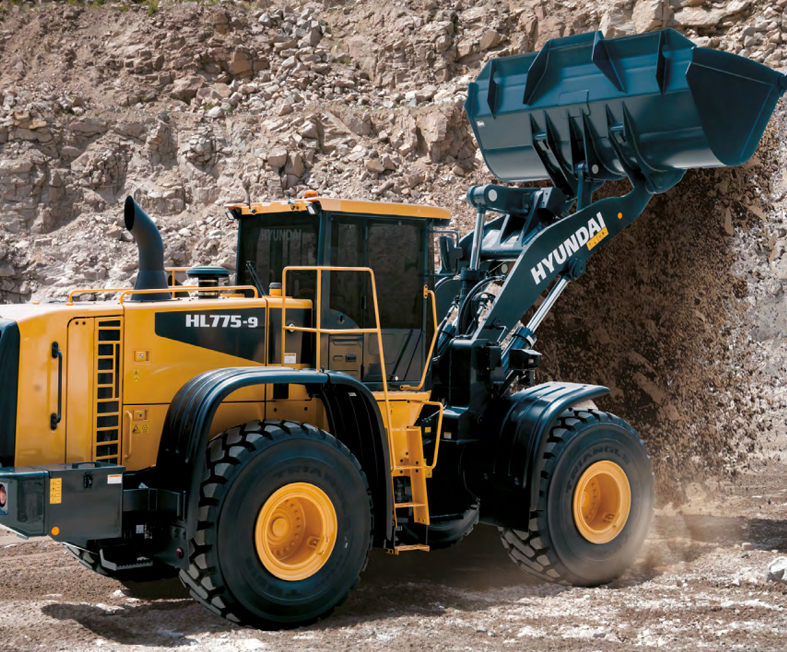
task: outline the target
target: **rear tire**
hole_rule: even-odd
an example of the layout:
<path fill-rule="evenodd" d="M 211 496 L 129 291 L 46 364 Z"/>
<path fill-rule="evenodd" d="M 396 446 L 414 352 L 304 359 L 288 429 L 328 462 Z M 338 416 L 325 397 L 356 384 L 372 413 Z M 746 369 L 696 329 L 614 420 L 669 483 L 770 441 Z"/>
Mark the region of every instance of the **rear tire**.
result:
<path fill-rule="evenodd" d="M 372 519 L 371 493 L 357 458 L 333 436 L 308 424 L 276 421 L 253 422 L 229 430 L 210 441 L 200 496 L 198 530 L 190 545 L 190 568 L 179 576 L 194 598 L 211 611 L 231 621 L 259 628 L 290 628 L 306 625 L 330 614 L 334 608 L 344 602 L 365 567 L 371 543 Z M 284 523 L 297 523 L 335 523 L 329 529 L 336 543 L 323 545 L 329 534 L 291 538 Z M 301 553 L 306 562 L 289 562 Z M 289 553 L 292 544 L 298 553 Z"/>
<path fill-rule="evenodd" d="M 652 465 L 644 444 L 630 425 L 614 415 L 594 410 L 567 410 L 551 430 L 545 452 L 536 512 L 531 512 L 527 530 L 501 528 L 502 543 L 512 558 L 524 572 L 546 581 L 582 586 L 594 586 L 607 583 L 617 578 L 634 562 L 650 527 L 654 501 Z M 597 468 L 622 470 L 630 488 L 630 507 L 624 523 L 608 542 L 603 535 L 595 538 L 574 506 L 577 491 L 588 485 L 582 481 Z"/>

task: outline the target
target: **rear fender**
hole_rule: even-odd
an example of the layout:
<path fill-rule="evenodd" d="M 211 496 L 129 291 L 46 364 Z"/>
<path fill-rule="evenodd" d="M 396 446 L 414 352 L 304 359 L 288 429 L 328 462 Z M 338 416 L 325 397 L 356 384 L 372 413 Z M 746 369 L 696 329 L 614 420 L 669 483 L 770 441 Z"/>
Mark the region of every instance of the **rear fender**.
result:
<path fill-rule="evenodd" d="M 246 387 L 265 385 L 303 385 L 308 392 L 321 400 L 325 408 L 331 433 L 344 443 L 359 460 L 369 482 L 376 514 L 374 537 L 378 544 L 393 538 L 392 523 L 393 503 L 387 437 L 377 403 L 368 388 L 351 376 L 337 372 L 322 372 L 281 367 L 238 367 L 215 370 L 198 375 L 181 388 L 169 407 L 160 444 L 156 468 L 160 471 L 157 484 L 166 489 L 187 492 L 185 516 L 186 536 L 191 539 L 197 528 L 199 494 L 212 422 L 219 406 L 231 393 Z"/>
<path fill-rule="evenodd" d="M 549 382 L 518 392 L 511 397 L 512 405 L 502 424 L 493 468 L 494 476 L 500 479 L 506 478 L 519 487 L 535 487 L 543 466 L 543 457 L 549 434 L 556 421 L 565 410 L 583 402 L 592 400 L 608 394 L 610 390 L 602 386 L 568 383 Z M 537 492 L 530 491 L 530 510 L 535 509 L 538 497 Z"/>

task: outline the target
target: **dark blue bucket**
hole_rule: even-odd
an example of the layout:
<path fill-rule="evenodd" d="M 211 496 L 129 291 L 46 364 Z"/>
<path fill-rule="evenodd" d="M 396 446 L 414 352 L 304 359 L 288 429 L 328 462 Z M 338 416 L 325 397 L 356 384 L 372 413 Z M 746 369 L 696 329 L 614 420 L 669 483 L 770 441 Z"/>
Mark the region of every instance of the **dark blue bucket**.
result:
<path fill-rule="evenodd" d="M 652 191 L 661 192 L 677 182 L 688 168 L 740 165 L 752 156 L 778 100 L 787 86 L 785 75 L 737 55 L 697 47 L 672 29 L 607 40 L 598 32 L 550 40 L 540 52 L 491 60 L 469 88 L 466 110 L 488 168 L 504 181 L 533 181 L 551 178 L 557 185 L 575 188 L 580 176 L 599 181 L 623 178 L 629 169 L 644 174 Z"/>

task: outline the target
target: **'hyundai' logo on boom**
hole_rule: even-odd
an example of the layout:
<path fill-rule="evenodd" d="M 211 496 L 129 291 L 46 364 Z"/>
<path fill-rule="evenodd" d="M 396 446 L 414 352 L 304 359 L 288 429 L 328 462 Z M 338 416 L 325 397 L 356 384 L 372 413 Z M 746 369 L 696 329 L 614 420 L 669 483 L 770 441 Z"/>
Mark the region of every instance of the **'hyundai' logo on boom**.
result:
<path fill-rule="evenodd" d="M 545 258 L 530 270 L 536 284 L 538 284 L 546 279 L 547 271 L 552 274 L 555 270 L 555 266 L 564 264 L 570 256 L 577 252 L 581 247 L 586 245 L 588 250 L 592 250 L 596 245 L 608 235 L 608 231 L 601 213 L 598 211 L 595 218 L 590 218 L 587 227 L 581 227 L 554 250 Z"/>

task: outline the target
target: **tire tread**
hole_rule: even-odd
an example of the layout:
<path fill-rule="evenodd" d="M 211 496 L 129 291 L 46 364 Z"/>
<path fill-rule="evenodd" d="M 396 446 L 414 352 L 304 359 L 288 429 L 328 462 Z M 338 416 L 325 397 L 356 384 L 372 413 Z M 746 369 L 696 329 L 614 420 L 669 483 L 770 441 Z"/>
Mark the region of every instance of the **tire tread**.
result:
<path fill-rule="evenodd" d="M 257 618 L 252 624 L 244 614 L 244 608 L 234 597 L 223 581 L 210 533 L 217 519 L 223 493 L 232 481 L 238 467 L 251 456 L 258 454 L 277 442 L 298 436 L 302 436 L 330 444 L 351 461 L 363 479 L 366 488 L 370 511 L 373 519 L 372 498 L 365 475 L 359 462 L 344 444 L 328 433 L 312 425 L 293 421 L 275 420 L 251 422 L 228 430 L 211 440 L 200 492 L 200 511 L 196 534 L 190 543 L 189 570 L 180 572 L 180 580 L 193 597 L 211 612 L 234 623 L 256 626 L 283 628 L 304 626 L 329 616 L 337 607 L 343 604 L 360 581 L 360 573 L 349 589 L 331 609 L 315 618 L 290 624 L 274 621 L 261 623 Z M 368 551 L 360 572 L 364 571 L 368 563 Z M 373 543 L 370 535 L 369 551 Z"/>
<path fill-rule="evenodd" d="M 551 429 L 548 436 L 538 490 L 538 507 L 529 520 L 527 530 L 516 530 L 508 528 L 499 528 L 503 546 L 516 564 L 526 573 L 542 580 L 563 585 L 576 584 L 583 584 L 582 579 L 575 576 L 561 561 L 555 551 L 550 536 L 546 515 L 549 484 L 562 453 L 567 445 L 582 428 L 598 423 L 607 423 L 614 424 L 626 430 L 635 437 L 644 451 L 645 445 L 637 433 L 627 422 L 612 414 L 597 410 L 582 409 L 565 411 Z M 652 462 L 650 456 L 646 454 L 650 472 L 652 477 Z"/>

